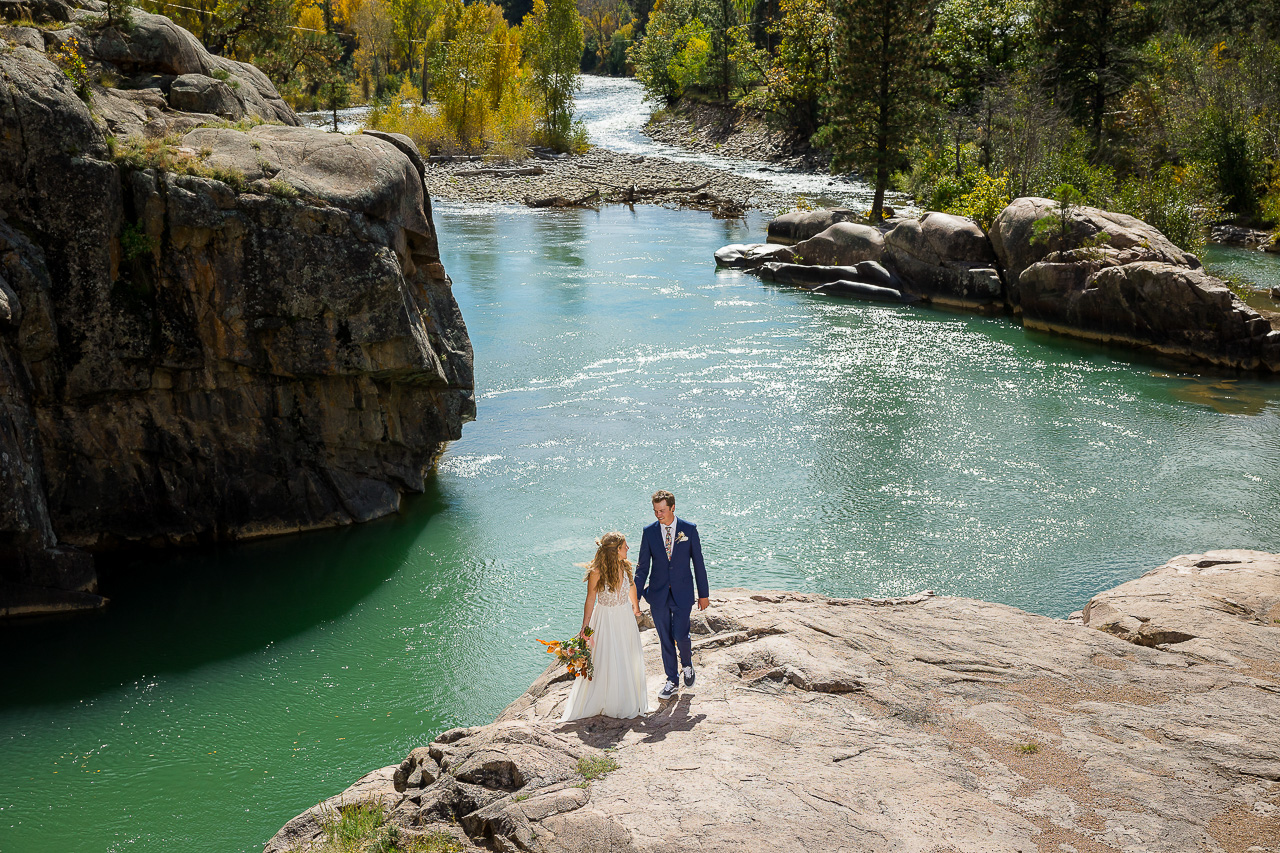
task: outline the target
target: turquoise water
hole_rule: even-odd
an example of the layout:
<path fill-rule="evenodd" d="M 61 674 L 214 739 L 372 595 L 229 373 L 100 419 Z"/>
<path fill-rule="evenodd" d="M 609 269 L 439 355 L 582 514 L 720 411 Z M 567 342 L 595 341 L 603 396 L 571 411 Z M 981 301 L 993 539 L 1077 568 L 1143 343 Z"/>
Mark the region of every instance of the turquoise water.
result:
<path fill-rule="evenodd" d="M 648 494 L 661 487 L 678 494 L 677 513 L 700 524 L 713 586 L 773 587 L 854 596 L 907 594 L 923 589 L 988 598 L 1057 617 L 1176 554 L 1218 547 L 1280 548 L 1280 385 L 1231 376 L 1191 377 L 1133 355 L 1025 333 L 1007 320 L 825 298 L 714 269 L 710 254 L 722 244 L 760 238 L 764 222 L 725 223 L 701 213 L 652 208 L 557 212 L 437 207 L 443 257 L 475 344 L 479 419 L 449 448 L 427 490 L 399 516 L 364 526 L 195 554 L 132 559 L 104 575 L 111 608 L 88 618 L 0 626 L 6 672 L 0 702 L 0 851 L 255 851 L 291 816 L 453 725 L 486 723 L 542 670 L 546 657 L 534 640 L 570 634 L 582 604 L 578 569 L 597 534 L 614 527 L 635 536 L 649 519 Z"/>

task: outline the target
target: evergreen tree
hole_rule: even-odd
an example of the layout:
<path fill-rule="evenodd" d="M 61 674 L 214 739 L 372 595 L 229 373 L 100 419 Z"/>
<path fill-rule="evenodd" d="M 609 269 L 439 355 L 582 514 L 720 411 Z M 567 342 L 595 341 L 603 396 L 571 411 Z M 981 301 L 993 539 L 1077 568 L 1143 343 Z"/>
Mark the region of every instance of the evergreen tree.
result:
<path fill-rule="evenodd" d="M 1139 49 L 1154 27 L 1145 5 L 1138 0 L 1041 0 L 1035 21 L 1039 38 L 1055 82 L 1070 114 L 1090 130 L 1096 158 L 1104 147 L 1104 120 L 1110 105 L 1132 84 L 1139 68 Z"/>
<path fill-rule="evenodd" d="M 902 162 L 904 150 L 920 123 L 929 95 L 925 67 L 929 49 L 930 0 L 834 0 L 833 9 L 836 19 L 835 48 L 835 71 L 832 83 L 832 122 L 824 128 L 819 141 L 832 146 L 834 167 L 863 169 L 871 174 L 875 191 L 871 214 L 872 221 L 883 219 L 884 195 L 893 171 Z"/>

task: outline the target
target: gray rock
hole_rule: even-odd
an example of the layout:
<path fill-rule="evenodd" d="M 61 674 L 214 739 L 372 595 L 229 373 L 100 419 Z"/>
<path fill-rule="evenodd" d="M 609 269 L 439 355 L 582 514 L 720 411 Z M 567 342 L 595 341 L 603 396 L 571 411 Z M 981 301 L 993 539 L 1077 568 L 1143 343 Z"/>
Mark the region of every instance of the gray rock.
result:
<path fill-rule="evenodd" d="M 919 301 L 918 297 L 907 295 L 898 290 L 866 283 L 844 280 L 840 280 L 826 284 L 812 288 L 814 293 L 876 301 L 907 303 Z"/>
<path fill-rule="evenodd" d="M 797 211 L 781 215 L 770 222 L 767 227 L 767 241 L 771 243 L 791 244 L 808 239 L 820 233 L 836 223 L 854 220 L 858 218 L 853 210 L 845 208 L 833 208 L 810 211 Z"/>
<path fill-rule="evenodd" d="M 793 258 L 791 248 L 787 246 L 762 244 L 731 244 L 716 251 L 714 256 L 718 267 L 752 270 L 769 261 L 792 262 Z"/>
<path fill-rule="evenodd" d="M 814 236 L 796 243 L 792 248 L 797 263 L 833 266 L 844 265 L 854 265 L 864 261 L 880 261 L 884 252 L 885 238 L 878 229 L 866 224 L 842 221 L 834 224 Z"/>
<path fill-rule="evenodd" d="M 1104 231 L 1109 235 L 1105 246 L 1117 254 L 1124 252 L 1124 262 L 1157 261 L 1168 264 L 1198 268 L 1202 265 L 1195 256 L 1177 247 L 1155 228 L 1133 217 L 1086 206 L 1073 208 L 1067 245 L 1055 238 L 1045 241 L 1032 242 L 1034 224 L 1040 218 L 1053 215 L 1058 206 L 1056 201 L 1035 197 L 1022 197 L 1015 200 L 997 216 L 990 233 L 990 240 L 1011 288 L 1018 282 L 1023 271 L 1052 253 L 1077 246 L 1084 240 Z"/>
<path fill-rule="evenodd" d="M 169 105 L 174 109 L 187 112 L 211 114 L 234 121 L 238 120 L 244 116 L 244 108 L 227 83 L 201 74 L 182 74 L 172 82 L 169 92 Z"/>
<path fill-rule="evenodd" d="M 49 57 L 25 46 L 0 52 L 0 125 L 23 132 L 0 134 L 0 270 L 9 320 L 0 327 L 0 584 L 84 592 L 95 583 L 89 550 L 124 543 L 184 544 L 261 536 L 358 522 L 397 510 L 402 494 L 419 491 L 440 447 L 474 416 L 471 346 L 437 248 L 419 167 L 394 142 L 284 126 L 197 132 L 172 157 L 198 161 L 228 181 L 144 169 L 128 170 L 111 161 L 102 130 Z M 137 11 L 140 22 L 116 56 L 144 72 L 198 73 L 212 60 L 184 30 Z M 94 96 L 108 124 L 140 121 L 159 92 L 100 91 Z M 277 197 L 235 191 L 250 171 Z M 166 113 L 147 128 L 201 120 L 197 115 Z"/>
<path fill-rule="evenodd" d="M 0 38 L 4 38 L 15 46 L 26 47 L 41 52 L 45 52 L 45 43 L 40 30 L 32 27 L 16 26 L 0 26 Z"/>
<path fill-rule="evenodd" d="M 1019 303 L 1024 326 L 1114 344 L 1139 348 L 1184 360 L 1242 369 L 1280 371 L 1280 331 L 1274 331 L 1272 322 L 1241 301 L 1224 283 L 1202 271 L 1155 261 L 1103 266 L 1106 260 L 1079 258 L 1076 253 L 1056 253 L 1025 270 L 1018 283 Z"/>
<path fill-rule="evenodd" d="M 1004 296 L 1001 280 L 994 268 L 996 261 L 995 253 L 983 230 L 968 218 L 929 211 L 919 218 L 902 220 L 885 235 L 884 264 L 893 270 L 909 290 L 930 300 L 963 307 L 982 309 L 1003 304 Z"/>
<path fill-rule="evenodd" d="M 1002 605 L 926 594 L 891 600 L 830 599 L 809 594 L 716 590 L 693 645 L 699 681 L 643 719 L 556 722 L 572 685 L 550 668 L 492 724 L 445 733 L 427 748 L 443 771 L 425 788 L 388 795 L 389 819 L 410 831 L 450 830 L 463 850 L 609 851 L 806 850 L 932 850 L 943 837 L 948 849 L 1009 853 L 1051 849 L 1149 851 L 1241 849 L 1240 838 L 1271 838 L 1280 792 L 1280 626 L 1280 557 L 1254 552 L 1213 552 L 1172 560 L 1167 567 L 1093 599 L 1084 618 L 1103 627 L 1128 619 L 1162 626 L 1161 638 L 1195 637 L 1150 648 L 1080 624 L 1039 617 Z M 266 844 L 265 853 L 299 850 L 316 833 L 299 831 L 302 815 Z M 579 759 L 608 757 L 618 768 L 582 788 L 576 771 Z M 655 634 L 641 634 L 651 692 L 662 678 Z"/>

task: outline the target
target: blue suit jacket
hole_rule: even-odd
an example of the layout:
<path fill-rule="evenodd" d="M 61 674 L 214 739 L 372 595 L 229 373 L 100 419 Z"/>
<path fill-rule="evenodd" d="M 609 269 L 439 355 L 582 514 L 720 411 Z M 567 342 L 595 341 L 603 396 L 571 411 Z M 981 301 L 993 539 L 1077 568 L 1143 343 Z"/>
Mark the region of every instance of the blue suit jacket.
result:
<path fill-rule="evenodd" d="M 644 529 L 635 576 L 638 596 L 647 599 L 651 606 L 665 604 L 669 592 L 676 605 L 691 608 L 695 602 L 694 587 L 694 574 L 696 574 L 698 599 L 710 597 L 697 527 L 693 524 L 677 517 L 674 534 L 676 541 L 673 546 L 671 558 L 667 557 L 659 522 L 655 521 Z"/>

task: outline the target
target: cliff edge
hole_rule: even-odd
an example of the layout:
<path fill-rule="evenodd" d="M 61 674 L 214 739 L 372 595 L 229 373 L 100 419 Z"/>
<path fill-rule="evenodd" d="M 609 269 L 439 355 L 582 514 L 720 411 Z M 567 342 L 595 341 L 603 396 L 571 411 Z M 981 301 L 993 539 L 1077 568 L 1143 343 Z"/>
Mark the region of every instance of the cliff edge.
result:
<path fill-rule="evenodd" d="M 420 156 L 409 139 L 387 135 L 344 137 L 301 127 L 265 77 L 250 66 L 210 56 L 191 35 L 163 17 L 136 12 L 128 29 L 107 28 L 93 13 L 99 0 L 47 1 L 43 26 L 0 26 L 0 566 L 0 616 L 97 605 L 93 553 L 121 546 L 189 544 L 259 536 L 359 522 L 397 511 L 402 494 L 419 491 L 441 447 L 474 417 L 471 345 L 438 252 Z M 89 83 L 79 86 L 61 65 L 72 37 L 86 61 Z"/>
<path fill-rule="evenodd" d="M 452 730 L 291 821 L 265 846 L 266 853 L 303 850 L 320 837 L 323 812 L 342 803 L 377 802 L 403 838 L 445 832 L 464 850 L 639 853 L 691 851 L 1018 851 L 1276 851 L 1280 818 L 1280 555 L 1249 551 L 1214 551 L 1182 558 L 1093 599 L 1083 613 L 1063 622 L 986 602 L 925 594 L 897 600 L 843 600 L 800 594 L 719 590 L 706 614 L 694 614 L 697 683 L 644 719 L 557 722 L 571 683 L 553 666 L 491 725 Z M 644 645 L 652 692 L 661 678 L 656 636 L 645 630 Z"/>

